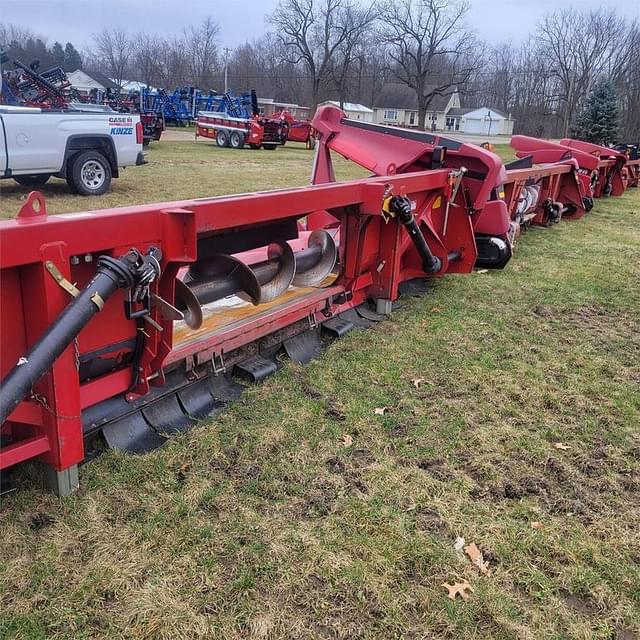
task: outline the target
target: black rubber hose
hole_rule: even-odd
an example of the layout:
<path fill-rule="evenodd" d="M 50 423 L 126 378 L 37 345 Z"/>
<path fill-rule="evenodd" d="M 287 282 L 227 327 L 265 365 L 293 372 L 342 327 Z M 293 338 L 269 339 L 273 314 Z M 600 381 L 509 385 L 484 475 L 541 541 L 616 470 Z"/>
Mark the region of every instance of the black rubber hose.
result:
<path fill-rule="evenodd" d="M 411 204 L 408 198 L 399 196 L 395 196 L 391 199 L 390 208 L 397 216 L 399 221 L 406 229 L 415 247 L 422 259 L 422 265 L 424 273 L 436 273 L 442 269 L 442 261 L 432 253 L 421 230 L 418 225 L 411 209 Z"/>
<path fill-rule="evenodd" d="M 0 425 L 8 418 L 17 406 L 30 392 L 32 388 L 87 324 L 93 316 L 101 310 L 103 305 L 118 288 L 129 288 L 136 284 L 137 266 L 141 255 L 136 251 L 131 251 L 117 260 L 108 256 L 100 256 L 97 262 L 97 273 L 87 285 L 62 312 L 36 343 L 1 382 L 0 405 Z"/>

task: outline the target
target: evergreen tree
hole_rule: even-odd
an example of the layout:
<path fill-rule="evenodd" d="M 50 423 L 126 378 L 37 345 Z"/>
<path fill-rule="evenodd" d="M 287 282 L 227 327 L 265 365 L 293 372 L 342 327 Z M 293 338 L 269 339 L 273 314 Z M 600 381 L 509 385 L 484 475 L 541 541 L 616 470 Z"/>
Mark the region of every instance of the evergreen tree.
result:
<path fill-rule="evenodd" d="M 71 72 L 82 68 L 82 60 L 81 56 L 71 42 L 67 42 L 65 46 L 64 53 L 64 57 L 63 68 L 65 72 Z"/>
<path fill-rule="evenodd" d="M 53 46 L 51 50 L 51 55 L 53 59 L 53 66 L 62 66 L 64 62 L 64 50 L 61 43 L 56 41 Z"/>
<path fill-rule="evenodd" d="M 617 140 L 618 116 L 617 97 L 612 83 L 608 79 L 604 78 L 598 81 L 585 101 L 582 109 L 577 116 L 571 132 L 573 137 L 584 141 L 602 145 L 609 145 Z"/>

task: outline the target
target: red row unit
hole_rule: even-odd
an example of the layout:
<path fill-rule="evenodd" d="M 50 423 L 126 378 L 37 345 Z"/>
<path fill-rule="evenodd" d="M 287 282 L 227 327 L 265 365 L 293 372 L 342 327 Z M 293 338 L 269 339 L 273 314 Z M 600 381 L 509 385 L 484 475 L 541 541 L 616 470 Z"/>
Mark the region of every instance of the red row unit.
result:
<path fill-rule="evenodd" d="M 200 111 L 196 121 L 196 138 L 201 137 L 214 139 L 218 146 L 239 149 L 247 144 L 253 149 L 261 148 L 271 150 L 285 143 L 287 139 L 288 126 L 286 121 L 256 116 L 249 118 L 239 118 L 220 113 Z"/>

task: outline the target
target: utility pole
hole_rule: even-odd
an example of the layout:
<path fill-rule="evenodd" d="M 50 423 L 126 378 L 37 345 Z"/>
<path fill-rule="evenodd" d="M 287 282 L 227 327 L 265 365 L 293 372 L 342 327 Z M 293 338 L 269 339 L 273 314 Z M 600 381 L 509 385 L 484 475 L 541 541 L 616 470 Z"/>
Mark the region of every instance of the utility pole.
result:
<path fill-rule="evenodd" d="M 228 92 L 228 56 L 231 50 L 230 48 L 226 47 L 223 50 L 225 54 L 224 61 L 225 62 L 224 67 L 224 81 L 225 93 Z"/>

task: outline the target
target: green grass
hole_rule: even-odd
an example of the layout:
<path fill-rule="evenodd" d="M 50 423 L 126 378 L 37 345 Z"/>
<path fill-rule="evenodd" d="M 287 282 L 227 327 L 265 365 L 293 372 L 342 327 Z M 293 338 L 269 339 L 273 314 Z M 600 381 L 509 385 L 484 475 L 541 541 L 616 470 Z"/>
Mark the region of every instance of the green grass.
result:
<path fill-rule="evenodd" d="M 218 148 L 212 141 L 201 139 L 197 141 L 163 141 L 152 143 L 146 151 L 148 164 L 140 167 L 130 167 L 122 170 L 119 178 L 113 180 L 111 188 L 103 197 L 81 197 L 71 194 L 64 179 L 53 178 L 39 190 L 45 195 L 48 213 L 67 213 L 73 211 L 91 211 L 96 209 L 194 198 L 299 186 L 309 183 L 313 153 L 298 143 L 290 143 L 273 151 L 244 149 L 238 150 Z M 0 218 L 13 218 L 31 189 L 17 184 L 12 180 L 0 180 Z M 334 162 L 338 179 L 350 179 L 368 175 L 363 169 L 337 155 Z M 497 145 L 496 153 L 510 160 L 513 156 L 508 145 Z"/>
<path fill-rule="evenodd" d="M 39 190 L 46 196 L 48 213 L 64 213 L 72 211 L 89 211 L 102 208 L 221 195 L 304 185 L 309 183 L 313 153 L 298 143 L 290 143 L 273 151 L 244 149 L 240 150 L 218 148 L 212 141 L 201 139 L 197 141 L 163 141 L 152 143 L 146 151 L 148 164 L 121 170 L 121 176 L 113 180 L 111 188 L 103 197 L 81 197 L 71 194 L 64 179 L 53 178 Z M 18 185 L 12 180 L 1 180 L 0 185 L 0 218 L 14 217 L 31 188 Z M 362 169 L 338 156 L 336 164 L 338 175 L 342 180 L 366 175 Z"/>
<path fill-rule="evenodd" d="M 139 458 L 110 451 L 81 469 L 81 490 L 62 501 L 37 489 L 21 470 L 22 490 L 3 500 L 0 528 L 0 638 L 294 638 L 627 640 L 640 637 L 640 392 L 640 260 L 640 192 L 631 192 L 618 199 L 600 200 L 585 219 L 525 233 L 505 271 L 444 277 L 425 298 L 404 298 L 390 320 L 367 332 L 351 332 L 306 368 L 287 363 L 281 372 L 251 389 L 217 419 L 172 440 L 162 449 Z M 307 176 L 309 153 L 288 149 L 246 155 L 255 166 L 243 173 L 234 190 L 274 187 L 275 158 L 291 164 L 285 179 Z M 457 535 L 479 545 L 493 573 L 485 578 L 453 548 Z M 211 162 L 196 171 L 215 185 L 234 181 L 219 149 L 211 148 Z M 449 600 L 440 584 L 467 579 L 475 589 L 467 602 Z M 172 179 L 179 190 L 192 179 L 193 165 L 176 163 Z M 161 173 L 172 154 L 168 145 L 151 151 Z M 162 178 L 145 199 L 173 197 Z M 177 157 L 188 157 L 187 143 L 174 143 Z M 384 416 L 373 415 L 381 405 L 390 408 Z M 344 447 L 343 435 L 352 436 L 353 446 Z"/>

